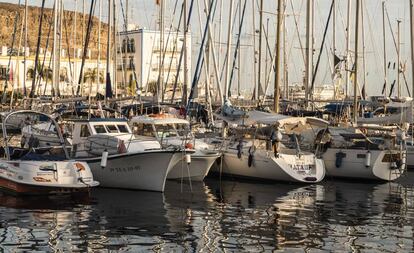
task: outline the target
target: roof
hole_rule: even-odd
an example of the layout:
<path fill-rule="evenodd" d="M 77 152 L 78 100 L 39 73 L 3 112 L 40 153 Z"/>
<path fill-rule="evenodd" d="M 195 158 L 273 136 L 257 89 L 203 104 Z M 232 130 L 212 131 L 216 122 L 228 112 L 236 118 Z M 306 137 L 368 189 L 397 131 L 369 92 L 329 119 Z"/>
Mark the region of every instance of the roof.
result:
<path fill-rule="evenodd" d="M 174 117 L 166 115 L 168 116 L 164 117 L 158 117 L 142 116 L 138 116 L 134 117 L 129 121 L 132 123 L 155 124 L 153 125 L 172 124 L 185 124 L 189 125 L 190 124 L 187 120 Z"/>
<path fill-rule="evenodd" d="M 92 118 L 88 119 L 74 119 L 71 121 L 76 122 L 104 122 L 102 123 L 111 122 L 126 122 L 128 121 L 124 118 Z"/>

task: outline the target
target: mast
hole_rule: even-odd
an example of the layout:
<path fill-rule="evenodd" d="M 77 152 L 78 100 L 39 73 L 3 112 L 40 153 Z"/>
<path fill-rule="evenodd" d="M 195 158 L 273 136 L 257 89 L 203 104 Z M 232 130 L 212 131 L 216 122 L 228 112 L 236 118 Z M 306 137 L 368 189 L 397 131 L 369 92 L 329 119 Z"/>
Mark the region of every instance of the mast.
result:
<path fill-rule="evenodd" d="M 56 99 L 57 95 L 57 89 L 58 81 L 57 77 L 58 75 L 57 66 L 58 56 L 57 58 L 58 50 L 58 41 L 57 37 L 58 37 L 57 31 L 58 23 L 58 13 L 60 9 L 59 7 L 60 5 L 60 1 L 58 0 L 54 0 L 54 15 L 53 42 L 52 63 L 52 77 L 53 75 L 52 82 L 52 86 L 56 87 L 52 89 L 53 93 L 53 95 Z"/>
<path fill-rule="evenodd" d="M 401 45 L 400 36 L 401 38 L 400 32 L 400 28 L 401 20 L 397 20 L 397 89 L 398 87 L 397 94 L 398 98 L 402 97 L 401 96 L 401 90 L 400 75 L 401 71 L 400 70 L 400 59 Z"/>
<path fill-rule="evenodd" d="M 164 52 L 164 0 L 160 0 L 159 19 L 160 41 L 159 39 L 159 55 L 160 53 L 159 62 L 159 74 L 157 87 L 157 101 L 160 101 L 160 97 L 163 89 L 164 77 L 163 65 L 162 56 Z"/>
<path fill-rule="evenodd" d="M 100 76 L 101 72 L 100 71 L 101 53 L 101 28 L 102 10 L 102 0 L 99 0 L 99 12 L 98 35 L 98 47 L 97 66 L 97 77 L 96 96 L 98 93 L 100 82 Z"/>
<path fill-rule="evenodd" d="M 283 11 L 283 6 L 282 0 L 278 0 L 277 21 L 276 41 L 276 45 L 275 74 L 274 95 L 274 109 L 275 113 L 279 113 L 279 107 L 280 87 L 280 67 L 281 49 L 280 51 L 281 45 L 281 41 L 282 19 L 284 14 Z"/>
<path fill-rule="evenodd" d="M 238 50 L 238 81 L 237 94 L 239 98 L 241 94 L 240 92 L 241 80 L 240 82 L 241 76 L 241 51 L 240 44 L 239 47 L 235 49 Z M 238 14 L 239 22 L 239 30 L 241 30 L 242 24 L 242 6 L 241 8 L 242 3 L 241 0 L 239 0 L 239 16 Z M 240 37 L 241 35 L 239 34 L 238 36 Z"/>
<path fill-rule="evenodd" d="M 346 74 L 345 77 L 345 84 L 346 82 L 345 89 L 345 94 L 347 98 L 349 95 L 349 89 L 350 75 L 349 71 L 350 67 L 350 43 L 351 43 L 350 39 L 351 33 L 350 29 L 351 23 L 350 25 L 352 0 L 348 0 L 347 15 L 347 23 L 346 42 L 346 50 L 345 69 Z M 359 0 L 355 0 L 357 1 Z"/>
<path fill-rule="evenodd" d="M 305 72 L 305 108 L 309 107 L 308 106 L 309 100 L 309 96 L 312 79 L 311 76 L 313 72 L 312 65 L 312 56 L 313 52 L 311 51 L 312 37 L 311 33 L 312 31 L 311 23 L 312 21 L 312 12 L 313 0 L 307 0 L 306 21 L 306 59 L 305 63 L 306 67 Z"/>
<path fill-rule="evenodd" d="M 252 18 L 253 36 L 253 56 L 254 62 L 253 81 L 254 86 L 253 89 L 253 99 L 257 100 L 258 96 L 258 89 L 257 91 L 258 84 L 256 83 L 257 79 L 256 74 L 257 76 L 257 68 L 256 49 L 256 35 L 255 16 L 255 1 L 252 1 Z"/>
<path fill-rule="evenodd" d="M 361 23 L 362 41 L 362 61 L 363 69 L 362 74 L 363 72 L 363 78 L 362 82 L 363 82 L 361 95 L 362 99 L 366 99 L 366 62 L 365 53 L 366 47 L 365 40 L 364 13 L 364 2 L 362 2 L 362 7 L 360 11 L 361 13 Z"/>
<path fill-rule="evenodd" d="M 105 96 L 105 105 L 108 97 L 112 97 L 112 91 L 111 82 L 110 71 L 111 49 L 110 51 L 111 43 L 111 15 L 112 13 L 111 12 L 112 0 L 108 0 L 108 24 L 107 39 L 107 43 L 106 62 L 106 77 Z"/>
<path fill-rule="evenodd" d="M 228 27 L 227 47 L 226 68 L 226 77 L 225 81 L 224 98 L 224 102 L 228 97 L 228 92 L 230 77 L 230 63 L 229 65 L 231 48 L 232 33 L 233 7 L 234 0 L 230 0 L 229 16 Z M 262 1 L 264 0 L 260 0 Z"/>
<path fill-rule="evenodd" d="M 258 77 L 257 90 L 256 97 L 259 98 L 261 94 L 262 85 L 261 84 L 261 75 L 262 69 L 261 71 L 262 57 L 262 45 L 263 27 L 262 28 L 263 20 L 263 0 L 260 0 L 259 21 L 259 50 L 258 55 L 259 53 L 258 62 Z"/>
<path fill-rule="evenodd" d="M 388 73 L 387 66 L 387 62 L 386 43 L 386 33 L 385 26 L 386 28 L 385 21 L 385 1 L 383 1 L 382 4 L 382 21 L 383 45 L 383 55 L 384 73 L 384 86 L 383 88 L 385 97 L 387 97 L 387 79 Z M 411 4 L 413 0 L 410 0 Z M 410 12 L 412 9 L 413 8 L 410 8 Z M 413 74 L 414 72 L 414 67 L 413 69 Z M 412 42 L 413 44 L 413 41 Z"/>
<path fill-rule="evenodd" d="M 183 91 L 182 89 L 183 94 L 182 98 L 184 98 L 182 102 L 184 106 L 187 106 L 188 94 L 188 61 L 187 40 L 188 26 L 188 22 L 187 11 L 188 13 L 187 4 L 187 0 L 184 0 L 183 5 L 183 31 L 184 35 L 183 42 L 182 48 L 183 46 L 183 54 L 184 60 L 183 58 L 184 64 L 184 70 L 183 72 L 184 76 Z"/>
<path fill-rule="evenodd" d="M 28 49 L 27 51 L 28 45 L 28 34 L 27 30 L 28 24 L 27 22 L 28 18 L 28 2 L 29 1 L 25 0 L 25 9 L 24 24 L 25 22 L 24 31 L 24 48 L 25 46 L 24 55 L 24 68 L 23 87 L 23 95 L 26 96 L 26 86 L 27 88 L 26 82 L 27 64 L 27 59 Z M 30 53 L 30 50 L 29 51 Z"/>
<path fill-rule="evenodd" d="M 283 21 L 283 50 L 284 54 L 283 59 L 283 69 L 284 85 L 283 99 L 288 99 L 288 75 L 288 68 L 287 41 L 287 32 L 286 19 L 284 16 Z M 284 14 L 286 11 L 286 3 L 284 0 Z"/>
<path fill-rule="evenodd" d="M 411 40 L 410 38 L 411 45 L 410 43 L 411 49 L 411 63 L 412 81 L 412 91 L 411 93 L 414 98 L 414 19 L 413 15 L 414 15 L 413 11 L 414 5 L 414 0 L 410 0 L 410 32 Z"/>
<path fill-rule="evenodd" d="M 113 35 L 112 33 L 113 39 L 113 83 L 114 87 L 115 97 L 116 99 L 118 97 L 118 93 L 117 76 L 117 46 L 118 48 L 116 37 L 117 26 L 117 22 L 116 1 L 114 0 L 113 3 Z"/>
<path fill-rule="evenodd" d="M 358 83 L 357 85 L 358 73 L 358 54 L 359 34 L 359 18 L 360 4 L 360 0 L 356 0 L 356 9 L 355 30 L 355 45 L 354 50 L 355 54 L 354 73 L 354 98 L 353 117 L 353 121 L 355 125 L 357 124 L 358 110 L 359 104 L 358 106 L 358 102 L 357 95 L 358 97 L 357 91 Z"/>

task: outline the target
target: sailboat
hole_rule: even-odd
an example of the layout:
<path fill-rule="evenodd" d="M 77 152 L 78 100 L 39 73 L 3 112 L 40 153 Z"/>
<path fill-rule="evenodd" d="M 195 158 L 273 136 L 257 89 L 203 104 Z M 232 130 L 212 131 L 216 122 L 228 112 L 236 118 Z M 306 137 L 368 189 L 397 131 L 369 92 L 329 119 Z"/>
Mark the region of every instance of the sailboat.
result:
<path fill-rule="evenodd" d="M 302 149 L 301 144 L 301 138 L 308 139 L 307 133 L 310 125 L 318 125 L 326 126 L 327 122 L 314 118 L 298 118 L 286 116 L 278 114 L 255 111 L 249 112 L 249 118 L 241 120 L 237 123 L 228 119 L 228 122 L 232 125 L 240 125 L 253 126 L 255 127 L 233 129 L 235 138 L 230 139 L 227 143 L 223 156 L 223 161 L 221 173 L 228 174 L 239 177 L 245 177 L 258 179 L 284 181 L 302 183 L 313 183 L 320 182 L 325 177 L 325 167 L 323 161 L 313 153 Z"/>

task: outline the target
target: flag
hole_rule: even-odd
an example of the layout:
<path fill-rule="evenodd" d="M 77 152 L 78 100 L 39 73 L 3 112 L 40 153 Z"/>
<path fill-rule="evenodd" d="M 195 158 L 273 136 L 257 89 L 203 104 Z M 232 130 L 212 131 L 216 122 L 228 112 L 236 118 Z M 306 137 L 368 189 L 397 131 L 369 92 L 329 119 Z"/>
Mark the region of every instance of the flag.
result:
<path fill-rule="evenodd" d="M 343 60 L 339 58 L 335 53 L 334 56 L 334 63 L 335 69 L 338 69 L 339 67 L 339 65 Z"/>
<path fill-rule="evenodd" d="M 107 73 L 106 81 L 106 85 L 105 94 L 106 98 L 112 98 L 113 96 L 111 81 L 110 73 Z"/>

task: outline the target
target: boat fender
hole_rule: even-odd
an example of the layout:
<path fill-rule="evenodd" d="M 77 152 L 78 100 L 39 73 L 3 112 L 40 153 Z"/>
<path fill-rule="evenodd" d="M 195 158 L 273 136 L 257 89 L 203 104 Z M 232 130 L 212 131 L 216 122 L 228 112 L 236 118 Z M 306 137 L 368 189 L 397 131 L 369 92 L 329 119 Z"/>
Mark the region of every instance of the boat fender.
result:
<path fill-rule="evenodd" d="M 191 163 L 191 155 L 189 154 L 185 154 L 185 160 L 188 165 Z"/>
<path fill-rule="evenodd" d="M 250 168 L 253 164 L 254 160 L 255 146 L 251 146 L 249 149 L 248 164 L 248 165 Z"/>
<path fill-rule="evenodd" d="M 243 140 L 240 140 L 238 145 L 237 146 L 237 156 L 240 160 L 242 156 L 243 143 Z"/>
<path fill-rule="evenodd" d="M 119 154 L 126 153 L 127 151 L 124 140 L 120 140 L 119 143 L 118 148 L 118 152 Z"/>
<path fill-rule="evenodd" d="M 367 168 L 371 166 L 371 152 L 369 151 L 367 151 L 365 159 L 365 167 L 367 167 Z"/>
<path fill-rule="evenodd" d="M 101 167 L 104 168 L 107 166 L 108 152 L 105 148 L 105 151 L 102 152 L 101 163 Z"/>
<path fill-rule="evenodd" d="M 340 168 L 342 164 L 343 158 L 345 158 L 346 154 L 341 151 L 337 153 L 336 154 L 336 159 L 335 164 L 336 168 Z"/>

